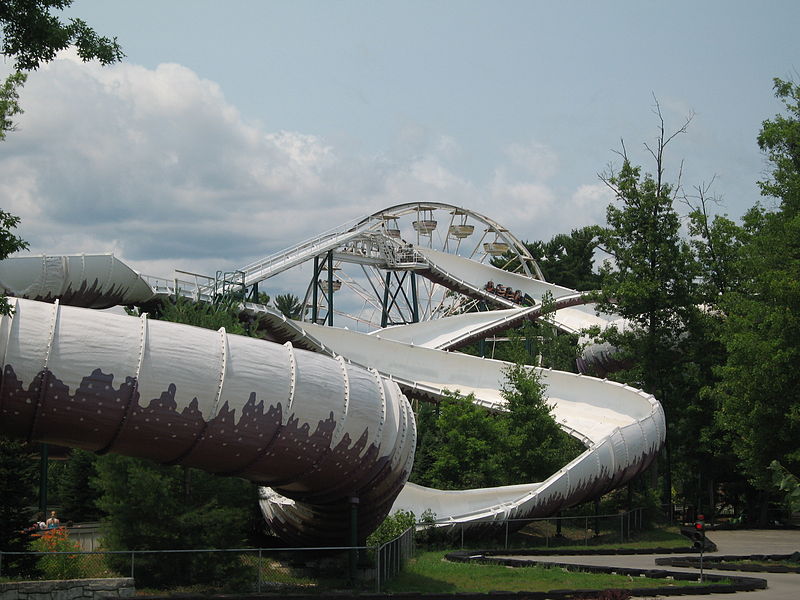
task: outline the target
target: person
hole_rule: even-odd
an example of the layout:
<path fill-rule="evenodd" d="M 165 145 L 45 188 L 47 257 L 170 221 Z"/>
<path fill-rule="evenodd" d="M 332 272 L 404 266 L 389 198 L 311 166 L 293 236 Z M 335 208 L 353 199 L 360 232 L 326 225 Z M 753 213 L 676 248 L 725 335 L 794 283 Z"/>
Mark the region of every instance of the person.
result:
<path fill-rule="evenodd" d="M 58 527 L 60 521 L 57 517 L 56 511 L 51 511 L 50 516 L 46 522 L 46 529 L 52 529 Z"/>
<path fill-rule="evenodd" d="M 46 524 L 44 521 L 44 513 L 38 512 L 35 516 L 30 526 L 23 531 L 30 534 L 36 534 L 38 531 L 46 529 Z"/>

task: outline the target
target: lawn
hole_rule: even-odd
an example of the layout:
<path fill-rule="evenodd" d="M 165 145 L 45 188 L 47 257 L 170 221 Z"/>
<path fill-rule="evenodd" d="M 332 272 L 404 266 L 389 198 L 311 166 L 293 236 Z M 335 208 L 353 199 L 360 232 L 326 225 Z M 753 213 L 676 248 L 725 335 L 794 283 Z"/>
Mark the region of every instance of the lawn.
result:
<path fill-rule="evenodd" d="M 518 568 L 497 565 L 453 563 L 444 559 L 445 551 L 422 551 L 407 563 L 406 569 L 386 583 L 385 591 L 392 593 L 413 592 L 445 593 L 464 592 L 486 593 L 492 591 L 547 591 L 557 589 L 600 589 L 697 585 L 697 582 L 587 573 L 571 571 L 558 567 L 531 566 Z"/>
<path fill-rule="evenodd" d="M 596 536 L 594 532 L 575 527 L 563 527 L 560 537 L 556 535 L 556 527 L 546 520 L 528 525 L 520 531 L 509 534 L 507 546 L 504 536 L 501 534 L 476 540 L 467 538 L 464 542 L 464 548 L 497 549 L 507 548 L 512 549 L 549 550 L 573 550 L 585 548 L 600 549 L 610 549 L 625 548 L 646 550 L 656 548 L 676 549 L 687 552 L 691 546 L 691 542 L 681 534 L 677 526 L 667 526 L 631 532 L 630 538 L 626 537 L 624 542 L 620 541 L 619 531 L 606 529 Z M 460 545 L 458 538 L 443 542 L 452 548 L 454 544 Z"/>

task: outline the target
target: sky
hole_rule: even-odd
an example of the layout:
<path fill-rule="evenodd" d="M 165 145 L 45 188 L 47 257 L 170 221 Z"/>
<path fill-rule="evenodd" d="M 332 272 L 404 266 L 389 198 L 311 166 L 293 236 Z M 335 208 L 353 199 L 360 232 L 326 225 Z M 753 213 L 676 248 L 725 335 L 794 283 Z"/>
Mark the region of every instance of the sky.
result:
<path fill-rule="evenodd" d="M 605 208 L 614 199 L 598 175 L 618 166 L 623 142 L 629 157 L 647 172 L 655 168 L 643 144 L 655 143 L 659 122 L 653 110 L 657 99 L 669 134 L 691 119 L 686 133 L 675 138 L 666 150 L 667 177 L 674 181 L 682 164 L 681 182 L 687 194 L 713 180 L 711 193 L 721 201 L 714 209 L 737 219 L 760 198 L 757 184 L 769 168 L 755 141 L 762 122 L 782 110 L 772 91 L 773 77 L 800 80 L 800 1 L 530 1 L 228 0 L 76 0 L 65 16 L 82 18 L 101 35 L 116 36 L 127 57 L 111 66 L 80 62 L 71 50 L 31 74 L 19 98 L 25 112 L 0 148 L 0 208 L 22 218 L 18 232 L 36 254 L 113 252 L 144 273 L 169 276 L 175 268 L 209 274 L 238 267 L 358 217 L 404 202 L 442 201 L 478 211 L 508 227 L 520 239 L 533 241 L 604 220 Z M 0 61 L 0 76 L 11 72 L 10 60 Z"/>

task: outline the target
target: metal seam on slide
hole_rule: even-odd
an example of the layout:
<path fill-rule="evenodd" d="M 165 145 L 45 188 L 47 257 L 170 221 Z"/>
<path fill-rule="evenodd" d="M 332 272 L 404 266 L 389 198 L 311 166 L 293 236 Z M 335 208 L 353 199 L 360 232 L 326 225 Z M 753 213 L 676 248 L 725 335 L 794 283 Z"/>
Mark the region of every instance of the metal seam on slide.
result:
<path fill-rule="evenodd" d="M 50 377 L 48 367 L 56 329 L 60 312 L 60 304 L 58 299 L 53 303 L 53 316 L 51 321 L 48 341 L 42 371 L 39 396 L 36 403 L 32 420 L 27 439 L 28 442 L 33 441 L 37 425 Z"/>
<path fill-rule="evenodd" d="M 374 376 L 380 395 L 382 414 L 376 432 L 376 437 L 375 439 L 376 447 L 380 448 L 381 446 L 384 425 L 387 417 L 387 402 L 383 382 L 381 376 L 376 369 L 370 368 L 369 370 Z"/>
<path fill-rule="evenodd" d="M 45 286 L 47 271 L 47 255 L 43 254 L 41 260 L 41 270 L 38 289 L 34 295 L 34 297 L 39 296 L 44 296 L 46 293 Z"/>
<path fill-rule="evenodd" d="M 64 294 L 68 288 L 69 274 L 70 273 L 69 266 L 69 259 L 65 256 L 60 257 L 61 271 L 62 275 L 61 280 L 59 291 L 59 296 Z"/>
<path fill-rule="evenodd" d="M 210 417 L 206 420 L 206 424 L 212 419 L 216 417 L 219 411 L 219 404 L 221 400 L 226 375 L 229 352 L 229 342 L 227 333 L 225 327 L 220 327 L 219 332 L 221 340 L 221 354 L 222 352 L 218 386 L 215 400 Z M 203 437 L 204 431 L 200 433 Z"/>
<path fill-rule="evenodd" d="M 400 435 L 395 444 L 395 448 L 397 449 L 394 454 L 398 456 L 400 452 L 405 446 L 405 442 L 409 426 L 409 419 L 407 406 L 403 399 L 396 397 L 393 393 L 393 397 L 400 403 L 399 412 L 401 416 L 401 424 L 399 428 Z M 399 455 L 397 460 L 393 460 L 393 466 L 399 465 Z"/>
<path fill-rule="evenodd" d="M 88 282 L 86 270 L 85 252 L 80 255 L 81 259 L 81 275 L 80 280 L 83 281 Z"/>
<path fill-rule="evenodd" d="M 148 339 L 148 313 L 142 313 L 139 318 L 140 323 L 139 338 L 139 355 L 137 361 L 137 365 L 133 383 L 121 418 L 117 426 L 115 431 L 105 446 L 96 452 L 98 454 L 104 454 L 109 452 L 113 447 L 126 424 L 128 418 L 132 410 L 138 392 L 139 384 L 144 358 L 146 346 Z"/>
<path fill-rule="evenodd" d="M 252 459 L 242 466 L 230 471 L 219 472 L 218 475 L 229 476 L 240 476 L 257 463 L 269 452 L 273 445 L 280 436 L 287 423 L 290 416 L 294 397 L 296 372 L 296 364 L 293 345 L 288 341 L 282 345 L 287 349 L 289 360 L 290 379 L 289 384 L 289 391 L 286 409 L 282 411 L 280 424 L 273 433 L 272 439 L 267 440 Z"/>
<path fill-rule="evenodd" d="M 109 287 L 113 287 L 113 281 L 114 265 L 115 261 L 112 255 L 108 256 L 108 271 L 105 283 L 101 287 L 100 289 L 105 292 Z"/>
<path fill-rule="evenodd" d="M 331 442 L 331 446 L 335 446 L 342 437 L 343 436 L 342 431 L 345 427 L 345 423 L 349 420 L 349 408 L 351 391 L 350 387 L 349 374 L 347 368 L 347 364 L 345 360 L 341 355 L 337 355 L 335 358 L 340 365 L 343 374 L 344 392 L 344 403 L 342 415 L 333 434 Z"/>
<path fill-rule="evenodd" d="M 638 424 L 642 434 L 643 442 L 643 448 L 645 449 L 649 449 L 649 445 L 647 436 L 644 427 L 642 423 L 642 420 L 638 419 L 636 420 L 637 424 Z"/>
<path fill-rule="evenodd" d="M 8 323 L 8 332 L 4 346 L 4 353 L 2 357 L 2 363 L 0 366 L 5 371 L 8 348 L 11 339 L 11 335 L 14 324 L 12 315 L 16 314 L 19 307 L 19 300 L 16 298 L 11 298 L 12 302 L 8 303 L 11 305 L 12 310 L 10 314 L 5 316 L 0 316 L 0 319 L 7 320 L 11 320 Z M 5 377 L 3 372 L 3 375 L 0 379 L 0 392 L 3 392 L 5 387 Z M 4 393 L 0 393 L 0 415 L 2 415 Z"/>
<path fill-rule="evenodd" d="M 622 471 L 627 470 L 631 465 L 631 460 L 630 453 L 627 440 L 626 439 L 622 428 L 618 429 L 618 430 L 624 446 L 626 459 L 625 465 Z"/>
<path fill-rule="evenodd" d="M 336 433 L 339 429 L 341 424 L 342 429 L 348 417 L 349 393 L 349 377 L 347 373 L 345 360 L 340 356 L 336 356 L 335 359 L 339 364 L 341 368 L 343 377 L 344 397 L 344 410 L 341 418 L 337 425 L 328 447 L 323 451 L 309 468 L 304 471 L 298 473 L 294 479 L 296 482 L 305 479 L 320 471 L 325 462 L 325 460 L 331 453 L 335 446 Z M 283 484 L 275 483 L 276 487 Z"/>
<path fill-rule="evenodd" d="M 296 360 L 293 345 L 288 341 L 283 345 L 287 350 L 289 362 L 289 371 L 290 375 L 289 386 L 289 390 L 286 409 L 282 417 L 282 425 L 285 425 L 288 421 L 293 409 L 294 397 L 296 386 Z"/>
<path fill-rule="evenodd" d="M 201 442 L 205 439 L 206 433 L 212 420 L 217 416 L 225 378 L 228 352 L 228 340 L 225 328 L 221 327 L 217 332 L 220 334 L 221 358 L 219 372 L 219 379 L 215 395 L 215 399 L 208 418 L 203 417 L 203 426 L 195 436 L 188 448 L 170 460 L 162 462 L 166 465 L 172 465 L 179 464 L 186 460 Z"/>

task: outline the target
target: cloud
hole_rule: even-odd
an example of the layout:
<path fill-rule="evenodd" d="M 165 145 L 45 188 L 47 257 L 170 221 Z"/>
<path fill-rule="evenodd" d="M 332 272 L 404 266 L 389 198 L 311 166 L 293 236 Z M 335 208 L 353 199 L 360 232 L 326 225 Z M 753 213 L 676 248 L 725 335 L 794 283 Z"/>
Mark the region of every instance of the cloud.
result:
<path fill-rule="evenodd" d="M 564 192 L 547 183 L 557 173 L 559 161 L 554 151 L 536 142 L 510 145 L 489 182 L 480 182 L 464 171 L 459 140 L 410 122 L 398 133 L 397 144 L 378 157 L 344 153 L 315 133 L 265 129 L 264 125 L 246 121 L 217 84 L 178 64 L 163 64 L 152 70 L 126 62 L 108 67 L 82 63 L 74 54 L 66 53 L 30 76 L 20 98 L 26 112 L 18 118 L 19 128 L 0 145 L 0 189 L 4 209 L 22 217 L 20 232 L 35 253 L 115 252 L 141 271 L 168 276 L 174 268 L 210 273 L 218 269 L 232 269 L 386 206 L 409 202 L 442 202 L 472 208 L 507 226 L 521 239 L 543 239 L 574 226 L 574 218 L 589 220 L 603 215 L 595 206 L 603 201 L 602 191 L 591 185 L 578 185 Z"/>
<path fill-rule="evenodd" d="M 506 154 L 510 160 L 512 165 L 522 170 L 524 174 L 529 175 L 538 180 L 545 180 L 553 176 L 558 170 L 559 162 L 557 154 L 550 148 L 544 144 L 534 141 L 526 144 L 514 143 L 506 147 Z"/>

